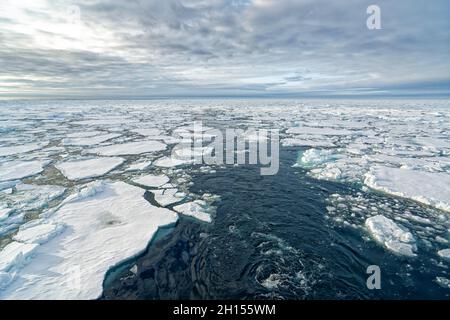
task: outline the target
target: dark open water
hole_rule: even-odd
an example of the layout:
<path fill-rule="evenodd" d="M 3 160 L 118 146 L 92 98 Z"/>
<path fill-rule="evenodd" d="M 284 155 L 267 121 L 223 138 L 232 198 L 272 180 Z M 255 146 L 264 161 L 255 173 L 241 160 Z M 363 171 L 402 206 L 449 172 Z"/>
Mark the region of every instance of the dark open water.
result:
<path fill-rule="evenodd" d="M 110 273 L 105 281 L 103 299 L 262 299 L 376 299 L 449 298 L 449 290 L 439 286 L 433 281 L 439 273 L 438 267 L 430 262 L 427 253 L 411 260 L 391 254 L 372 241 L 364 240 L 363 231 L 332 225 L 326 217 L 325 198 L 332 193 L 351 194 L 356 192 L 351 186 L 309 178 L 303 169 L 291 167 L 297 157 L 297 149 L 281 149 L 280 172 L 273 176 L 260 176 L 258 166 L 228 167 L 213 174 L 199 174 L 194 176 L 191 191 L 198 194 L 209 193 L 220 195 L 221 200 L 216 203 L 217 213 L 212 224 L 203 223 L 186 217 L 181 218 L 170 234 L 161 233 L 144 254 Z M 381 290 L 368 290 L 366 286 L 366 267 L 373 264 L 379 265 L 381 269 Z M 137 273 L 129 271 L 133 264 L 137 264 Z"/>

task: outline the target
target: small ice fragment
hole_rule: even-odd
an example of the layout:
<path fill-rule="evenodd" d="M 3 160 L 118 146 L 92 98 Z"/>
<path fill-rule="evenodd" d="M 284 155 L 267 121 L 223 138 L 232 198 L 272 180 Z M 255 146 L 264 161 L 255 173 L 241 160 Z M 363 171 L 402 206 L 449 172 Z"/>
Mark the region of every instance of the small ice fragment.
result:
<path fill-rule="evenodd" d="M 171 180 L 166 176 L 164 175 L 153 175 L 149 174 L 151 175 L 146 175 L 133 180 L 134 183 L 148 187 L 159 187 L 165 184 Z"/>

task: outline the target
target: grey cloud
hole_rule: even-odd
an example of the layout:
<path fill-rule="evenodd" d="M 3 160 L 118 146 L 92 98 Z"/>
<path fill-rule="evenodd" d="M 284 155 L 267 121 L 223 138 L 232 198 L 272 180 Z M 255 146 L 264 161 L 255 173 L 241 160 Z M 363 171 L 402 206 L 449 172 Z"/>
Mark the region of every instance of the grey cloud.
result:
<path fill-rule="evenodd" d="M 58 0 L 54 6 L 59 7 L 76 5 L 80 7 L 82 23 L 95 31 L 98 26 L 114 33 L 115 49 L 104 52 L 88 47 L 75 50 L 51 50 L 32 46 L 33 35 L 13 33 L 6 27 L 20 22 L 9 16 L 0 20 L 0 41 L 4 43 L 0 52 L 2 74 L 22 79 L 27 88 L 45 91 L 45 84 L 52 88 L 58 87 L 70 94 L 108 94 L 133 95 L 174 94 L 210 95 L 252 91 L 256 94 L 310 94 L 329 90 L 357 92 L 362 88 L 374 88 L 367 91 L 406 91 L 399 87 L 411 85 L 411 90 L 419 90 L 413 83 L 424 83 L 428 81 L 447 81 L 450 68 L 449 22 L 446 13 L 450 6 L 446 1 L 433 1 L 434 7 L 423 1 L 377 1 L 382 10 L 382 30 L 369 31 L 366 27 L 366 8 L 372 2 L 351 0 L 344 2 L 298 0 L 266 1 L 265 5 L 258 5 L 258 1 L 228 1 L 224 0 L 200 1 L 169 0 L 165 1 L 103 1 L 99 0 L 69 1 Z M 53 2 L 49 2 L 49 11 L 31 10 L 27 13 L 39 20 L 52 15 Z M 42 30 L 33 30 L 36 36 L 53 38 Z M 28 79 L 43 77 L 50 78 L 40 83 Z M 442 85 L 439 94 L 450 94 Z M 20 94 L 20 88 L 12 88 L 10 92 Z M 70 41 L 71 35 L 58 36 Z"/>

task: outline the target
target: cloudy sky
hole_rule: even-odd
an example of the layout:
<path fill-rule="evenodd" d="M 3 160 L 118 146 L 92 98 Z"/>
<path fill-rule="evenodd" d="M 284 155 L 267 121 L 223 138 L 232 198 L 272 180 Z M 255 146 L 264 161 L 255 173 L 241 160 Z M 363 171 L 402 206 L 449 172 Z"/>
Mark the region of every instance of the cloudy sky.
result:
<path fill-rule="evenodd" d="M 89 98 L 130 98 L 191 96 L 297 96 L 301 97 L 400 96 L 450 97 L 450 2 L 446 0 L 427 1 L 423 0 L 359 0 L 333 1 L 299 0 L 35 0 L 0 0 L 0 98 L 22 97 Z M 381 30 L 369 30 L 366 25 L 366 9 L 373 3 L 381 8 Z"/>

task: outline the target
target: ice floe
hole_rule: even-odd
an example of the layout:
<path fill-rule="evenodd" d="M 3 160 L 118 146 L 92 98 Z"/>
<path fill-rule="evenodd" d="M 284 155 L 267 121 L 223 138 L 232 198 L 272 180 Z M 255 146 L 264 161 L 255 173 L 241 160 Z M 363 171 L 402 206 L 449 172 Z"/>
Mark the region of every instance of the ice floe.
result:
<path fill-rule="evenodd" d="M 101 176 L 109 172 L 114 169 L 120 165 L 125 161 L 123 158 L 115 157 L 102 157 L 98 158 L 88 159 L 83 159 L 71 161 L 63 162 L 55 165 L 56 168 L 61 171 L 62 174 L 71 180 L 77 180 Z"/>
<path fill-rule="evenodd" d="M 397 254 L 413 257 L 415 254 L 416 249 L 415 240 L 411 233 L 403 227 L 401 227 L 391 220 L 381 215 L 377 215 L 366 219 L 365 224 L 369 232 L 375 240 L 384 246 L 389 250 Z"/>
<path fill-rule="evenodd" d="M 202 200 L 194 200 L 194 201 L 181 204 L 174 207 L 173 209 L 178 212 L 184 215 L 190 216 L 203 221 L 207 222 L 211 222 L 211 215 L 208 209 L 208 206 L 206 202 Z"/>
<path fill-rule="evenodd" d="M 128 155 L 134 155 L 152 152 L 157 152 L 162 151 L 166 149 L 166 145 L 158 141 L 148 140 L 144 141 L 138 141 L 112 145 L 104 146 L 88 150 L 90 153 L 94 153 L 105 156 Z"/>
<path fill-rule="evenodd" d="M 182 199 L 183 201 L 184 196 L 180 194 L 176 188 L 166 188 L 168 189 L 150 190 L 154 195 L 154 198 L 156 202 L 160 205 L 164 207 L 181 201 Z"/>
<path fill-rule="evenodd" d="M 442 210 L 450 211 L 450 175 L 446 173 L 434 173 L 398 168 L 378 166 L 372 168 L 366 175 L 365 184 L 371 188 L 398 196 L 412 199 L 428 205 L 434 206 Z"/>
<path fill-rule="evenodd" d="M 33 161 L 12 161 L 8 162 L 0 163 L 0 181 L 4 181 L 20 179 L 38 174 L 44 170 L 44 166 L 48 164 L 49 162 L 45 160 L 35 160 Z"/>
<path fill-rule="evenodd" d="M 155 166 L 158 167 L 168 168 L 182 166 L 187 165 L 193 163 L 193 160 L 189 159 L 180 159 L 172 157 L 164 157 L 157 159 L 154 163 Z"/>
<path fill-rule="evenodd" d="M 48 144 L 48 142 L 41 142 L 42 143 L 21 144 L 23 145 L 10 146 L 0 147 L 0 158 L 1 156 L 5 156 L 16 155 L 17 154 L 29 152 L 43 148 L 44 146 Z"/>
<path fill-rule="evenodd" d="M 177 214 L 167 209 L 154 207 L 143 198 L 144 190 L 121 182 L 106 182 L 102 183 L 92 183 L 85 187 L 94 191 L 80 192 L 62 205 L 59 209 L 48 215 L 42 223 L 48 226 L 36 230 L 38 224 L 17 238 L 28 242 L 12 242 L 0 252 L 0 271 L 5 283 L 0 294 L 1 299 L 95 299 L 101 295 L 103 282 L 106 272 L 119 263 L 142 252 L 146 247 L 159 227 L 175 223 L 177 219 Z M 54 228 L 48 224 L 66 225 L 61 232 L 45 241 L 40 235 L 51 233 Z M 33 236 L 37 236 L 42 244 L 33 243 Z"/>
<path fill-rule="evenodd" d="M 439 250 L 438 253 L 439 256 L 445 259 L 450 260 L 450 249 L 441 249 L 443 250 Z"/>
<path fill-rule="evenodd" d="M 85 137 L 69 138 L 64 139 L 62 142 L 64 145 L 79 146 L 86 146 L 99 144 L 106 141 L 116 138 L 120 136 L 120 134 L 105 134 L 101 135 L 98 135 Z"/>
<path fill-rule="evenodd" d="M 134 183 L 148 187 L 152 187 L 156 188 L 161 186 L 165 184 L 170 181 L 169 177 L 168 177 L 164 175 L 152 175 L 150 174 L 134 179 L 133 180 Z"/>

